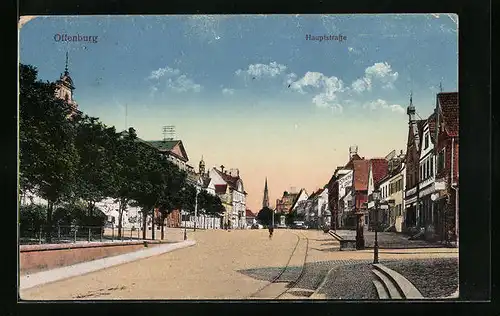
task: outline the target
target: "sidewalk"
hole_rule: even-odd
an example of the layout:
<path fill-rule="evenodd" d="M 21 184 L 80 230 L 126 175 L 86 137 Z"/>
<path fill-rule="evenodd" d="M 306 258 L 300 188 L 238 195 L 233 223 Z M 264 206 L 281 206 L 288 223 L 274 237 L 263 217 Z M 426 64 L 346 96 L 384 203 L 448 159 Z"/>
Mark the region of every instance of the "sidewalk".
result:
<path fill-rule="evenodd" d="M 197 243 L 193 239 L 185 241 L 156 246 L 152 248 L 146 249 L 111 257 L 100 259 L 59 268 L 47 271 L 44 271 L 29 275 L 29 274 L 21 277 L 19 286 L 20 290 L 23 290 L 48 283 L 76 276 L 85 274 L 118 265 L 145 258 L 157 255 L 192 246 Z"/>

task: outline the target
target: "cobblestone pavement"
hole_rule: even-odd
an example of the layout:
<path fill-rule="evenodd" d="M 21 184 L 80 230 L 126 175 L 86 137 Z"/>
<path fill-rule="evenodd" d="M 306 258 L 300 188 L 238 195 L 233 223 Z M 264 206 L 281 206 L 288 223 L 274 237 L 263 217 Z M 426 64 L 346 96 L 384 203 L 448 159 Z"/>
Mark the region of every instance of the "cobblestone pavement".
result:
<path fill-rule="evenodd" d="M 374 300 L 378 299 L 376 289 L 372 282 L 373 278 L 371 263 L 365 262 L 346 265 L 340 265 L 330 274 L 318 293 L 323 295 L 327 299 L 367 300 Z"/>
<path fill-rule="evenodd" d="M 458 262 L 458 258 L 438 258 L 434 259 L 408 260 L 391 261 L 383 264 L 399 273 L 405 277 L 421 292 L 424 297 L 433 298 L 445 297 L 454 293 L 458 288 L 459 279 Z"/>
<path fill-rule="evenodd" d="M 292 287 L 299 297 L 301 290 L 308 291 L 301 296 L 308 296 L 319 286 L 330 269 L 336 265 L 347 278 L 342 280 L 338 273 L 328 288 L 332 291 L 323 293 L 333 298 L 367 298 L 372 295 L 371 275 L 366 270 L 373 257 L 373 250 L 351 251 L 338 251 L 338 243 L 329 235 L 316 230 L 298 231 L 280 229 L 275 231 L 273 238 L 269 240 L 267 230 L 200 230 L 188 232 L 188 237 L 196 239 L 197 245 L 188 248 L 118 266 L 22 291 L 21 298 L 30 300 L 93 299 L 244 299 L 270 281 L 286 265 L 297 241 L 297 234 L 303 234 L 309 238 L 307 261 L 302 279 Z M 380 263 L 403 259 L 458 257 L 458 249 L 385 249 L 380 252 Z M 289 278 L 285 275 L 279 280 L 291 281 L 292 276 L 296 277 L 301 267 L 301 260 L 291 263 Z M 171 228 L 166 235 L 169 239 L 182 238 L 184 230 Z M 364 279 L 368 283 L 352 284 L 348 280 Z M 357 288 L 361 293 L 350 292 Z"/>

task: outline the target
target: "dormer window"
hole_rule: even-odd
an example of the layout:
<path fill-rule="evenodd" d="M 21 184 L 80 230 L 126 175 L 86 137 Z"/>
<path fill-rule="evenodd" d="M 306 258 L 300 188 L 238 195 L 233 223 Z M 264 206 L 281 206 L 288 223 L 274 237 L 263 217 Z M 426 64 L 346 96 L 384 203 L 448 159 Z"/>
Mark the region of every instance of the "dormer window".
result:
<path fill-rule="evenodd" d="M 429 135 L 426 133 L 424 136 L 424 149 L 427 149 L 429 146 Z"/>
<path fill-rule="evenodd" d="M 68 101 L 69 99 L 69 95 L 67 94 L 65 94 L 65 101 Z"/>

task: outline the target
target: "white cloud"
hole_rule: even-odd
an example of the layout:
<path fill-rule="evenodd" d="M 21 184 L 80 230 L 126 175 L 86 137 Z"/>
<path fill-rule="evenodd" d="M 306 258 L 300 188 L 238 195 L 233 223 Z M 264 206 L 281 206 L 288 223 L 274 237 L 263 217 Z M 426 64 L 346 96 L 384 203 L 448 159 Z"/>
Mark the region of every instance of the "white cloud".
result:
<path fill-rule="evenodd" d="M 225 95 L 233 95 L 235 91 L 234 89 L 224 88 L 223 90 L 222 88 L 222 93 Z"/>
<path fill-rule="evenodd" d="M 377 101 L 372 101 L 364 104 L 363 106 L 364 108 L 372 110 L 383 109 L 391 110 L 393 112 L 401 113 L 405 113 L 405 109 L 400 105 L 396 104 L 391 104 L 393 105 L 388 104 L 387 101 L 380 99 L 375 100 Z"/>
<path fill-rule="evenodd" d="M 192 79 L 188 79 L 186 75 L 182 75 L 173 80 L 169 81 L 168 86 L 174 90 L 178 92 L 186 92 L 191 90 L 195 92 L 200 92 L 201 90 L 201 86 L 200 84 L 196 84 Z"/>
<path fill-rule="evenodd" d="M 358 79 L 352 83 L 351 88 L 355 91 L 359 93 L 360 93 L 366 90 L 371 90 L 371 80 L 372 79 L 364 77 L 366 78 Z"/>
<path fill-rule="evenodd" d="M 275 77 L 282 74 L 286 71 L 287 67 L 285 65 L 279 64 L 274 61 L 268 64 L 250 64 L 246 70 L 239 69 L 235 73 L 239 76 L 245 75 L 250 76 L 257 78 L 268 77 Z"/>
<path fill-rule="evenodd" d="M 192 79 L 188 78 L 186 74 L 181 74 L 180 69 L 175 69 L 167 66 L 162 68 L 152 71 L 150 75 L 147 79 L 152 80 L 154 83 L 150 89 L 153 96 L 159 89 L 161 82 L 165 81 L 167 87 L 177 92 L 186 92 L 191 91 L 196 92 L 200 92 L 203 87 L 199 84 L 195 83 Z"/>
<path fill-rule="evenodd" d="M 394 72 L 391 66 L 386 62 L 379 62 L 365 69 L 365 76 L 362 78 L 356 80 L 351 84 L 351 88 L 355 91 L 359 93 L 366 91 L 371 91 L 373 83 L 381 83 L 383 88 L 390 89 L 394 87 L 394 83 L 397 79 L 399 75 L 398 72 Z"/>
<path fill-rule="evenodd" d="M 174 69 L 167 66 L 168 67 L 162 68 L 160 68 L 151 72 L 150 76 L 147 78 L 152 79 L 158 79 L 164 76 L 178 75 L 181 72 L 177 69 Z"/>
<path fill-rule="evenodd" d="M 302 78 L 290 84 L 290 88 L 303 94 L 307 93 L 303 90 L 308 87 L 321 91 L 313 97 L 312 101 L 316 106 L 325 108 L 326 107 L 334 108 L 341 111 L 342 107 L 339 103 L 339 93 L 345 91 L 342 80 L 341 80 L 334 76 L 330 77 L 318 72 L 307 72 Z"/>

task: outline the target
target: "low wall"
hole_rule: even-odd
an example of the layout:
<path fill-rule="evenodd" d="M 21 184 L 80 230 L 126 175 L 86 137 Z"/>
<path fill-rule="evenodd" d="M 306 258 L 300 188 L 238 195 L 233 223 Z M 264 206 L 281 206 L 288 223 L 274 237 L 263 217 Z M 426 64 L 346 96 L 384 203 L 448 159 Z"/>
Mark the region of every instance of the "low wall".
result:
<path fill-rule="evenodd" d="M 87 243 L 65 244 L 29 245 L 20 245 L 20 274 L 23 275 L 75 264 L 131 252 L 146 248 L 145 242 L 149 248 L 163 243 L 159 241 L 149 240 L 149 241 L 127 241 L 105 242 Z"/>

